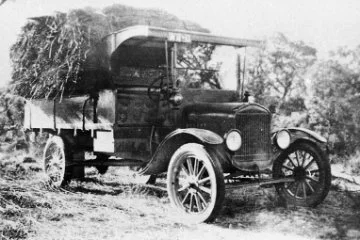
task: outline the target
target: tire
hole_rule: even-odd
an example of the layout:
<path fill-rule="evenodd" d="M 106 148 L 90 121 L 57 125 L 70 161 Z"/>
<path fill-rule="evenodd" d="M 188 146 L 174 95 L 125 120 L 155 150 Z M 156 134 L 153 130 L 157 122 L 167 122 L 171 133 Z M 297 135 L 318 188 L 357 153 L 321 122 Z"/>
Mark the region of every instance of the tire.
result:
<path fill-rule="evenodd" d="M 289 177 L 293 177 L 296 181 L 288 183 L 283 183 L 275 185 L 278 194 L 285 204 L 307 207 L 314 207 L 321 203 L 325 198 L 329 191 L 331 183 L 331 170 L 329 161 L 321 150 L 312 144 L 305 142 L 296 143 L 282 153 L 275 161 L 273 167 L 273 175 L 274 179 Z"/>
<path fill-rule="evenodd" d="M 44 171 L 48 181 L 51 186 L 58 187 L 62 186 L 70 181 L 71 177 L 71 172 L 67 166 L 66 168 L 66 164 L 68 160 L 68 154 L 66 154 L 65 144 L 62 138 L 58 136 L 51 136 L 47 141 L 44 151 L 43 159 L 44 163 Z"/>
<path fill-rule="evenodd" d="M 184 220 L 188 222 L 210 222 L 214 220 L 218 214 L 221 208 L 225 193 L 225 185 L 222 167 L 217 157 L 210 155 L 202 145 L 194 143 L 188 143 L 180 147 L 172 156 L 168 167 L 167 178 L 167 189 L 171 204 L 184 216 Z"/>

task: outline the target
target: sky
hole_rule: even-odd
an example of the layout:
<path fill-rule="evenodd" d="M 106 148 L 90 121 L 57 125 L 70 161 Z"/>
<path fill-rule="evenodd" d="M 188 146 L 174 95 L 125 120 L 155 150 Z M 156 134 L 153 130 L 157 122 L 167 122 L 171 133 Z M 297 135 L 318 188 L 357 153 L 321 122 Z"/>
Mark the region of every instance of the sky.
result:
<path fill-rule="evenodd" d="M 292 40 L 301 40 L 317 49 L 319 58 L 326 58 L 329 51 L 334 50 L 340 46 L 346 46 L 352 48 L 360 44 L 360 0 L 252 0 L 122 0 L 9 0 L 0 7 L 0 28 L 1 32 L 0 41 L 0 87 L 5 85 L 11 79 L 11 65 L 9 57 L 9 49 L 16 39 L 21 27 L 29 17 L 38 16 L 54 13 L 56 11 L 67 11 L 71 9 L 89 6 L 97 8 L 102 8 L 117 3 L 137 7 L 163 9 L 183 19 L 194 21 L 207 28 L 213 33 L 225 36 L 258 39 L 260 40 L 277 32 L 282 32 Z"/>

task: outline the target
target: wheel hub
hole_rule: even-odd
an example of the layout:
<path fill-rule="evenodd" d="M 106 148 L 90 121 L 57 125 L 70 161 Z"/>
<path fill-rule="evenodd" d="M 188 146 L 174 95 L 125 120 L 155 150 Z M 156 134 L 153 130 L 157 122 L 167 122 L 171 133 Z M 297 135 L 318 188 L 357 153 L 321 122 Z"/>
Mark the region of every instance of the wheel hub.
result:
<path fill-rule="evenodd" d="M 188 183 L 190 187 L 190 188 L 195 189 L 197 189 L 199 186 L 199 184 L 197 180 L 194 176 L 190 176 L 188 179 Z"/>
<path fill-rule="evenodd" d="M 306 170 L 304 168 L 300 167 L 296 167 L 294 170 L 294 177 L 296 181 L 303 180 L 306 178 Z"/>

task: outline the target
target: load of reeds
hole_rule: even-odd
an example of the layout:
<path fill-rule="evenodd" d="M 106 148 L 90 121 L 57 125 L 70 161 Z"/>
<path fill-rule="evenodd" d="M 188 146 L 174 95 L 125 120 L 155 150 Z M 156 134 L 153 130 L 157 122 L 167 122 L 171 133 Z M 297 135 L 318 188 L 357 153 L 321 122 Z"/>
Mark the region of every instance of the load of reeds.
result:
<path fill-rule="evenodd" d="M 103 37 L 112 32 L 131 26 L 139 24 L 178 29 L 201 31 L 208 31 L 195 23 L 181 20 L 175 16 L 160 10 L 146 9 L 141 9 L 120 5 L 113 5 L 101 10 L 90 8 L 72 10 L 66 13 L 62 13 L 58 12 L 53 15 L 31 18 L 23 27 L 15 44 L 11 47 L 10 54 L 13 68 L 11 86 L 14 93 L 27 98 L 45 98 L 50 99 L 61 98 L 65 95 L 77 93 L 87 93 L 91 87 L 91 83 L 86 82 L 86 69 L 84 66 L 91 50 Z M 103 87 L 108 87 L 108 84 L 104 84 Z"/>

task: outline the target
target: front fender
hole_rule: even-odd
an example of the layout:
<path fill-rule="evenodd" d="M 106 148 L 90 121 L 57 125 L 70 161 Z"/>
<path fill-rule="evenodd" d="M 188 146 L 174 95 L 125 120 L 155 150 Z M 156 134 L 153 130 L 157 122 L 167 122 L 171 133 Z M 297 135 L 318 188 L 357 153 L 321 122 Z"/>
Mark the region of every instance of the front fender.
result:
<path fill-rule="evenodd" d="M 155 153 L 152 157 L 148 164 L 140 171 L 140 174 L 148 175 L 153 174 L 158 174 L 166 171 L 170 160 L 172 155 L 178 148 L 184 144 L 192 142 L 207 145 L 219 145 L 223 143 L 223 138 L 217 134 L 211 131 L 203 129 L 191 128 L 185 129 L 178 129 L 174 131 L 167 135 L 157 148 Z"/>
<path fill-rule="evenodd" d="M 291 128 L 286 128 L 284 129 L 288 130 L 291 136 L 291 141 L 289 146 L 299 141 L 305 141 L 313 143 L 313 144 L 319 148 L 324 152 L 327 152 L 327 140 L 323 137 L 317 133 L 311 130 L 303 128 L 293 127 Z M 275 149 L 274 155 L 274 159 L 280 155 L 283 150 L 277 147 Z M 278 131 L 274 132 L 273 131 L 272 137 L 273 141 L 273 145 L 276 146 L 275 139 L 276 134 Z"/>
<path fill-rule="evenodd" d="M 327 142 L 327 140 L 319 134 L 311 130 L 304 128 L 292 127 L 294 128 L 287 128 L 291 135 L 292 143 L 300 139 L 303 139 L 315 142 L 322 144 L 326 144 Z"/>

